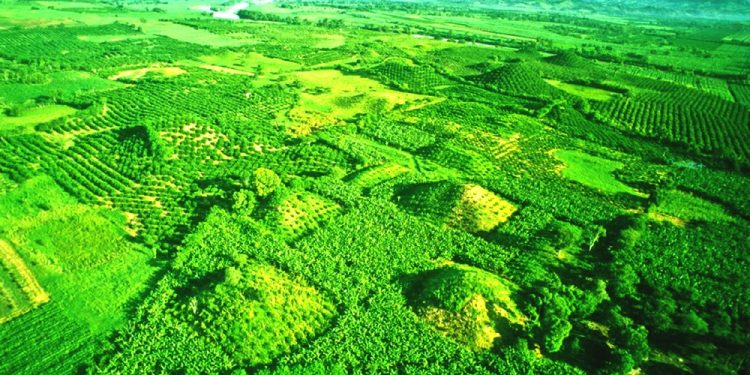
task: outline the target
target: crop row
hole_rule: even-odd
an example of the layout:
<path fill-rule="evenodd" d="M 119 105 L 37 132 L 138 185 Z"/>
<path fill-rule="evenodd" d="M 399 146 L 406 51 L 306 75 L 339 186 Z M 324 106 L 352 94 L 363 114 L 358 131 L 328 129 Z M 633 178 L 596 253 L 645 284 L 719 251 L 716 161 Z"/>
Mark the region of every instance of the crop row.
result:
<path fill-rule="evenodd" d="M 689 145 L 697 149 L 718 152 L 729 152 L 739 157 L 747 158 L 750 154 L 750 145 L 747 141 L 750 136 L 750 131 L 747 127 L 747 121 L 743 124 L 735 123 L 724 117 L 718 116 L 711 112 L 693 110 L 663 102 L 644 102 L 627 98 L 592 105 L 605 119 L 610 119 L 641 135 L 649 136 Z"/>

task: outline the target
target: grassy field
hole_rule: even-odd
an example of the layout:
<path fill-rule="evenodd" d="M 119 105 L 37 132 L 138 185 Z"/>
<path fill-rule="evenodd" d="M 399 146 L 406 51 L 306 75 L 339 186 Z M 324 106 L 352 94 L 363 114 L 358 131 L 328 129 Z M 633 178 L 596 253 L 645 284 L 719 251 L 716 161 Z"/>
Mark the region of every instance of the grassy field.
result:
<path fill-rule="evenodd" d="M 606 101 L 612 98 L 616 93 L 601 89 L 580 85 L 563 82 L 555 80 L 549 80 L 544 80 L 551 85 L 568 93 L 587 99 L 601 101 Z"/>
<path fill-rule="evenodd" d="M 45 105 L 25 110 L 18 116 L 0 116 L 0 132 L 11 131 L 31 131 L 35 125 L 52 121 L 56 119 L 74 114 L 76 111 L 75 109 L 64 105 Z"/>
<path fill-rule="evenodd" d="M 636 195 L 640 195 L 637 191 L 621 182 L 614 177 L 612 172 L 623 167 L 622 163 L 590 155 L 578 150 L 556 150 L 554 154 L 563 164 L 560 172 L 563 177 L 579 183 L 599 190 L 606 193 L 624 193 Z"/>

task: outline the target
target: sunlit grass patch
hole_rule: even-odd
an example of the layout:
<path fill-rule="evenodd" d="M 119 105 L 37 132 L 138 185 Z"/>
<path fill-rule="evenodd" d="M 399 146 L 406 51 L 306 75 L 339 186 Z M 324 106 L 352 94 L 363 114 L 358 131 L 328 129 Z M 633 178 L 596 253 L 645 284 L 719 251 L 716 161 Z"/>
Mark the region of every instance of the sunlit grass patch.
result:
<path fill-rule="evenodd" d="M 544 79 L 549 84 L 570 94 L 588 99 L 600 101 L 606 101 L 617 95 L 616 93 L 609 91 L 593 87 L 569 83 L 551 79 Z"/>
<path fill-rule="evenodd" d="M 168 78 L 187 73 L 184 69 L 177 67 L 147 67 L 145 68 L 135 69 L 122 71 L 109 77 L 110 80 L 120 80 L 122 79 L 134 81 L 138 80 L 149 75 L 155 75 Z"/>
<path fill-rule="evenodd" d="M 2 267 L 2 272 L 0 272 L 0 324 L 8 321 L 27 312 L 49 300 L 49 294 L 41 287 L 33 273 L 28 267 L 25 262 L 8 242 L 0 239 L 0 264 Z"/>
<path fill-rule="evenodd" d="M 11 130 L 21 128 L 27 130 L 31 130 L 35 125 L 48 122 L 56 119 L 70 115 L 76 112 L 76 109 L 63 105 L 46 105 L 44 106 L 35 107 L 24 111 L 18 116 L 8 116 L 0 115 L 0 132 L 7 130 Z"/>
<path fill-rule="evenodd" d="M 590 155 L 577 150 L 555 150 L 553 155 L 565 164 L 560 171 L 562 176 L 571 180 L 607 193 L 624 193 L 640 196 L 644 195 L 631 187 L 621 182 L 614 177 L 612 172 L 623 167 L 623 163 Z"/>
<path fill-rule="evenodd" d="M 468 184 L 464 186 L 463 191 L 448 220 L 448 225 L 465 230 L 471 233 L 483 232 L 487 232 L 507 221 L 516 210 L 514 205 L 491 192 L 478 185 Z"/>

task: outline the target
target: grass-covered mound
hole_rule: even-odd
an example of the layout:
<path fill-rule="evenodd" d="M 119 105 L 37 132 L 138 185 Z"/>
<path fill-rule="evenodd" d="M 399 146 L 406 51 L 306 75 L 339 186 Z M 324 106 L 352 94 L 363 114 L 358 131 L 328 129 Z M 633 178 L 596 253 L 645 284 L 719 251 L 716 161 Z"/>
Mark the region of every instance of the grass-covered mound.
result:
<path fill-rule="evenodd" d="M 513 284 L 495 275 L 477 268 L 459 264 L 452 264 L 422 274 L 412 291 L 413 304 L 417 313 L 446 335 L 474 349 L 488 349 L 512 335 L 515 327 L 523 325 L 525 318 L 518 310 L 516 304 L 512 298 Z"/>
<path fill-rule="evenodd" d="M 572 51 L 564 51 L 549 57 L 543 60 L 551 64 L 567 67 L 580 68 L 585 67 L 589 65 L 586 60 L 578 55 Z"/>
<path fill-rule="evenodd" d="M 385 164 L 369 167 L 356 172 L 349 176 L 347 176 L 347 181 L 358 187 L 369 188 L 382 182 L 396 177 L 410 171 L 408 168 L 396 163 L 385 163 Z"/>
<path fill-rule="evenodd" d="M 438 86 L 442 86 L 451 83 L 439 74 L 432 68 L 428 66 L 420 66 L 407 59 L 399 59 L 393 58 L 369 70 L 373 76 L 385 83 L 407 91 L 422 92 Z"/>
<path fill-rule="evenodd" d="M 279 354 L 288 352 L 294 347 L 304 342 L 327 326 L 328 321 L 334 313 L 334 306 L 314 288 L 307 285 L 304 281 L 295 279 L 270 265 L 253 262 L 242 262 L 234 267 L 225 268 L 223 279 L 212 288 L 206 289 L 190 300 L 184 306 L 186 319 L 192 320 L 202 333 L 221 345 L 225 352 L 238 363 L 253 365 L 268 363 Z"/>
<path fill-rule="evenodd" d="M 473 233 L 488 232 L 507 221 L 516 209 L 511 203 L 478 185 L 472 184 L 463 185 L 446 181 L 412 185 L 403 187 L 396 197 L 397 202 L 413 213 L 425 217 L 429 220 Z"/>
<path fill-rule="evenodd" d="M 186 71 L 178 67 L 170 67 L 166 66 L 164 67 L 156 66 L 154 67 L 149 67 L 122 71 L 109 77 L 110 80 L 134 81 L 137 81 L 143 78 L 159 78 L 159 79 L 172 77 L 187 73 Z"/>
<path fill-rule="evenodd" d="M 491 71 L 473 78 L 476 81 L 485 86 L 497 91 L 513 95 L 528 95 L 533 92 L 536 95 L 543 95 L 550 96 L 554 94 L 554 89 L 544 81 L 538 69 L 536 69 L 528 63 L 522 62 L 516 63 L 509 63 Z"/>
<path fill-rule="evenodd" d="M 277 228 L 286 238 L 293 238 L 302 235 L 319 227 L 339 214 L 341 209 L 338 204 L 312 193 L 301 191 L 282 191 L 270 203 L 271 207 L 266 216 L 266 222 L 273 227 Z"/>
<path fill-rule="evenodd" d="M 487 232 L 493 229 L 502 223 L 506 222 L 516 209 L 511 203 L 478 185 L 472 184 L 468 184 L 463 187 L 461 195 L 457 203 L 453 208 L 448 222 L 452 227 L 460 228 L 472 233 L 479 232 Z"/>

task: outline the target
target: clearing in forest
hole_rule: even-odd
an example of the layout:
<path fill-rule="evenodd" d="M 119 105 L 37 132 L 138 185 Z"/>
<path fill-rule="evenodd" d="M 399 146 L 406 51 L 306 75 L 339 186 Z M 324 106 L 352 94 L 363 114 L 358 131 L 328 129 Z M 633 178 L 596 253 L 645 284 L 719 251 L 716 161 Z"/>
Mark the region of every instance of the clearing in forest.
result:
<path fill-rule="evenodd" d="M 302 93 L 301 98 L 301 106 L 320 112 L 329 113 L 340 119 L 349 118 L 359 113 L 365 113 L 380 110 L 391 110 L 394 106 L 430 97 L 422 95 L 406 93 L 389 89 L 377 81 L 354 75 L 346 75 L 337 70 L 316 70 L 293 73 L 293 77 L 301 82 L 304 87 L 314 88 Z"/>
<path fill-rule="evenodd" d="M 74 108 L 63 105 L 46 105 L 42 106 L 36 107 L 23 111 L 17 116 L 8 116 L 0 115 L 0 131 L 13 129 L 14 130 L 21 128 L 28 130 L 32 130 L 35 125 L 49 122 L 56 119 L 70 115 L 76 112 Z"/>
<path fill-rule="evenodd" d="M 335 203 L 311 193 L 303 192 L 301 193 L 293 193 L 280 202 L 273 212 L 269 217 L 269 221 L 280 228 L 288 237 L 293 238 L 312 230 L 316 229 L 323 223 L 329 220 L 340 212 L 340 207 Z"/>
<path fill-rule="evenodd" d="M 222 54 L 201 56 L 197 60 L 211 65 L 220 66 L 259 75 L 268 74 L 275 74 L 297 70 L 301 67 L 299 64 L 281 59 L 268 57 L 259 53 L 252 52 L 248 53 L 234 52 L 227 52 Z"/>
<path fill-rule="evenodd" d="M 577 150 L 554 150 L 554 156 L 565 164 L 560 171 L 562 176 L 571 180 L 607 193 L 625 193 L 643 197 L 643 194 L 616 179 L 612 174 L 612 172 L 623 167 L 623 163 L 590 155 Z"/>
<path fill-rule="evenodd" d="M 552 79 L 545 79 L 546 82 L 551 85 L 570 94 L 584 98 L 599 101 L 607 101 L 618 94 L 616 93 L 598 88 L 565 82 Z"/>
<path fill-rule="evenodd" d="M 339 34 L 322 34 L 317 36 L 320 40 L 316 42 L 313 46 L 314 48 L 325 49 L 331 49 L 343 46 L 346 41 L 346 36 Z"/>
<path fill-rule="evenodd" d="M 108 78 L 111 80 L 118 80 L 123 79 L 135 81 L 148 75 L 155 74 L 162 77 L 172 77 L 187 73 L 186 71 L 178 67 L 148 67 L 144 68 L 122 71 Z"/>

